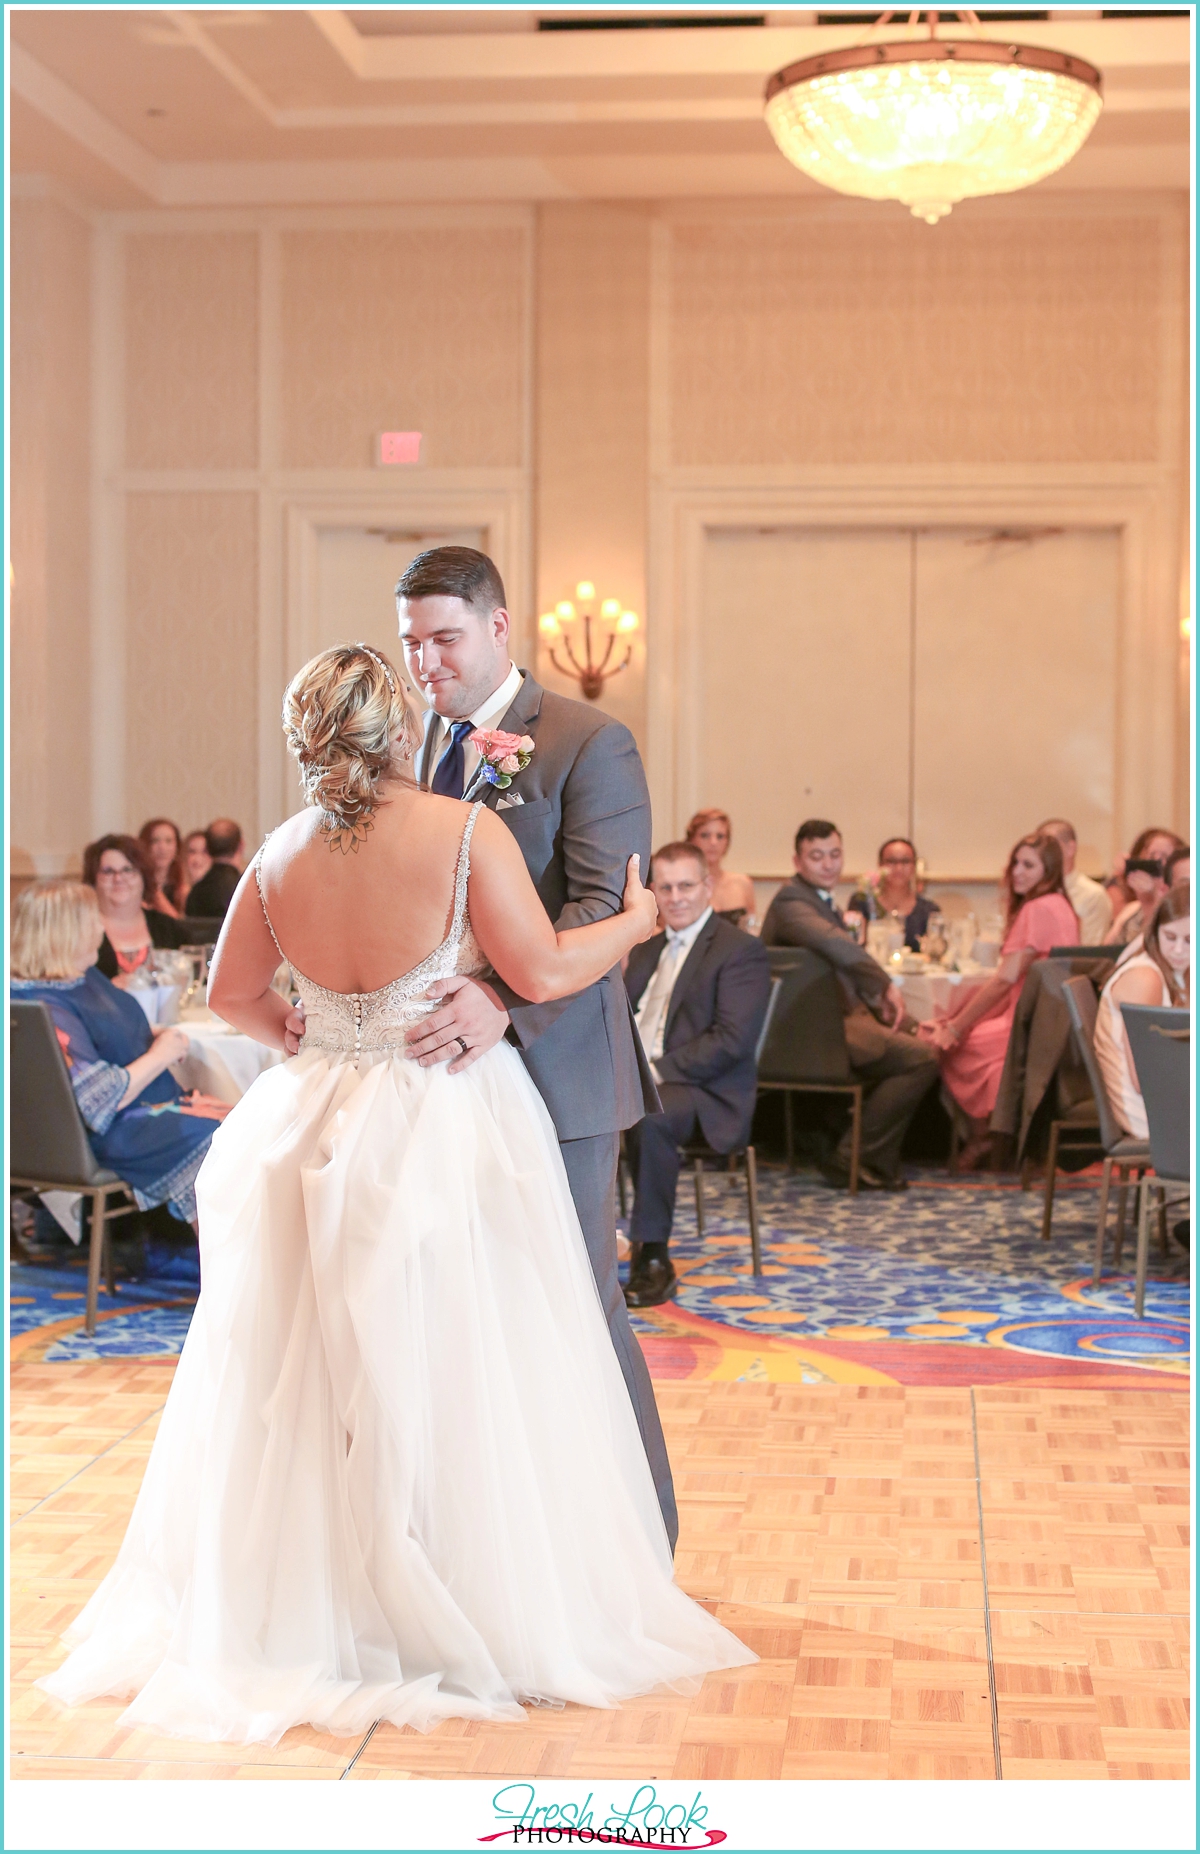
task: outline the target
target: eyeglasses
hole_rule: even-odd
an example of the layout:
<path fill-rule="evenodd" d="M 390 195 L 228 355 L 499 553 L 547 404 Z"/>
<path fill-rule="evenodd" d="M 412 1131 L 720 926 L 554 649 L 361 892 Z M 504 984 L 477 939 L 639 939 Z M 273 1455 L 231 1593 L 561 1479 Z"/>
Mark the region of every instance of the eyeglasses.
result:
<path fill-rule="evenodd" d="M 888 867 L 898 867 L 913 866 L 915 862 L 914 858 L 910 856 L 882 858 L 883 866 Z"/>
<path fill-rule="evenodd" d="M 703 881 L 695 881 L 688 883 L 660 883 L 656 882 L 652 884 L 655 893 L 667 898 L 679 898 L 693 895 L 703 887 Z"/>
<path fill-rule="evenodd" d="M 102 864 L 97 871 L 97 878 L 104 878 L 110 881 L 133 880 L 138 878 L 138 871 L 129 865 L 119 868 L 106 867 Z"/>

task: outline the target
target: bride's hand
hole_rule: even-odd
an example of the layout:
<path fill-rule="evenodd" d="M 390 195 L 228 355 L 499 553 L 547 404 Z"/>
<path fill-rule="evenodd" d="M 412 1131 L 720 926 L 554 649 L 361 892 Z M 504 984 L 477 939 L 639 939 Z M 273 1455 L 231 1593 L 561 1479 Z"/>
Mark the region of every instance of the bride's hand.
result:
<path fill-rule="evenodd" d="M 627 877 L 623 898 L 623 912 L 637 916 L 642 929 L 638 934 L 636 943 L 649 939 L 657 929 L 658 917 L 658 907 L 654 895 L 643 884 L 640 877 L 640 856 L 636 853 L 629 858 L 627 865 Z"/>

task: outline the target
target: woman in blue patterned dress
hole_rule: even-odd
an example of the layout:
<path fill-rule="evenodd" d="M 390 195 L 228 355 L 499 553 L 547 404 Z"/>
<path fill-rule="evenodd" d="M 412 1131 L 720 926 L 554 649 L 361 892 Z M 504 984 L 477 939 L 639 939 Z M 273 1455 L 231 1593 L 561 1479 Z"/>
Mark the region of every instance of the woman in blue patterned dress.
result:
<path fill-rule="evenodd" d="M 186 1095 L 167 1070 L 187 1053 L 188 1035 L 176 1026 L 152 1029 L 138 1003 L 98 971 L 95 962 L 104 931 L 93 889 L 77 882 L 53 880 L 33 884 L 19 896 L 12 919 L 13 1000 L 45 1002 L 65 1057 L 75 1097 L 97 1159 L 122 1177 L 142 1210 L 165 1202 L 176 1217 L 195 1224 L 195 1179 L 226 1106 L 206 1096 Z"/>

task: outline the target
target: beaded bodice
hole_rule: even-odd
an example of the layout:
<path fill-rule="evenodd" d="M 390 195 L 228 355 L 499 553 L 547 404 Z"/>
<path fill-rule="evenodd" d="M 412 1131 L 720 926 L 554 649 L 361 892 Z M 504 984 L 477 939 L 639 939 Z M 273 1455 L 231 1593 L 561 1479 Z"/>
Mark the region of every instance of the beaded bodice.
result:
<path fill-rule="evenodd" d="M 263 898 L 257 858 L 254 867 L 264 917 L 281 958 L 288 963 L 305 1011 L 306 1027 L 301 1053 L 314 1050 L 350 1057 L 402 1048 L 406 1031 L 415 1022 L 439 1006 L 423 994 L 438 979 L 481 971 L 487 963 L 472 932 L 467 909 L 470 841 L 481 804 L 472 806 L 465 826 L 456 867 L 453 909 L 449 931 L 441 944 L 413 969 L 378 989 L 363 993 L 341 993 L 321 987 L 297 969 L 280 946 Z"/>

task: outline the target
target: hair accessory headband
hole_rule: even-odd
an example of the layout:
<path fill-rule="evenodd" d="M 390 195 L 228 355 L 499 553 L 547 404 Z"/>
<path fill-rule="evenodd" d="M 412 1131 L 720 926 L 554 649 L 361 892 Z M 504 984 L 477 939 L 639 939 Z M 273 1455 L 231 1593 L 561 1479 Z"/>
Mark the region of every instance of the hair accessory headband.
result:
<path fill-rule="evenodd" d="M 396 684 L 392 671 L 383 658 L 370 647 L 361 642 L 355 647 L 378 663 L 384 674 L 388 684 L 390 692 L 394 696 L 396 692 Z"/>

